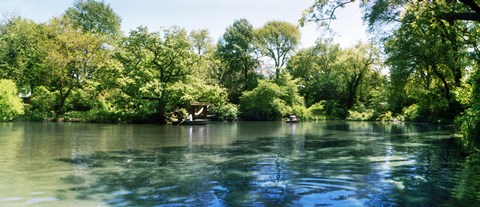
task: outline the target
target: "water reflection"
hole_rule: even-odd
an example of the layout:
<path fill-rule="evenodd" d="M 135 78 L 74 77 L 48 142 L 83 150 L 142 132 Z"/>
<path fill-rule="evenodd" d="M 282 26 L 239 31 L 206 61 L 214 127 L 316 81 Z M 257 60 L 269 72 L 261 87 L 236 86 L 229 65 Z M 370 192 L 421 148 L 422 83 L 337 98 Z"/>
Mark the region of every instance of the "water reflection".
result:
<path fill-rule="evenodd" d="M 188 144 L 177 146 L 166 146 L 136 150 L 130 149 L 76 155 L 71 158 L 56 159 L 81 171 L 65 176 L 62 181 L 74 186 L 68 190 L 75 192 L 78 199 L 100 199 L 110 206 L 428 206 L 478 203 L 478 194 L 470 195 L 480 187 L 480 178 L 476 173 L 480 169 L 471 170 L 471 166 L 477 166 L 478 159 L 464 161 L 457 144 L 451 137 L 451 129 L 437 128 L 426 126 L 349 122 L 330 123 L 306 123 L 294 125 L 277 125 L 267 127 L 266 123 L 236 125 L 233 131 L 226 132 L 233 141 L 219 145 L 210 139 L 216 135 L 209 127 L 185 127 Z M 472 178 L 476 180 L 473 186 L 466 183 Z"/>

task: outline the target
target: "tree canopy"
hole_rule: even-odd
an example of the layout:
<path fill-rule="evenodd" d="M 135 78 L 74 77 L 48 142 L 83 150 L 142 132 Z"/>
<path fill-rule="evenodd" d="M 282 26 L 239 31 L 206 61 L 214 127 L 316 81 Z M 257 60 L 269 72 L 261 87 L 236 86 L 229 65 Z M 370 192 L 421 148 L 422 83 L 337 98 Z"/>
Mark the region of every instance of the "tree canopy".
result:
<path fill-rule="evenodd" d="M 90 0 L 75 0 L 73 7 L 68 8 L 65 13 L 66 16 L 71 19 L 73 26 L 80 28 L 84 31 L 95 33 L 99 33 L 113 35 L 120 35 L 121 18 L 113 10 L 110 6 L 106 4 L 102 1 Z"/>
<path fill-rule="evenodd" d="M 277 21 L 270 21 L 260 28 L 255 31 L 256 42 L 258 46 L 260 52 L 265 56 L 273 60 L 274 64 L 276 78 L 279 78 L 282 69 L 286 64 L 290 57 L 295 51 L 296 48 L 300 42 L 300 32 L 296 26 L 292 24 L 287 22 Z"/>

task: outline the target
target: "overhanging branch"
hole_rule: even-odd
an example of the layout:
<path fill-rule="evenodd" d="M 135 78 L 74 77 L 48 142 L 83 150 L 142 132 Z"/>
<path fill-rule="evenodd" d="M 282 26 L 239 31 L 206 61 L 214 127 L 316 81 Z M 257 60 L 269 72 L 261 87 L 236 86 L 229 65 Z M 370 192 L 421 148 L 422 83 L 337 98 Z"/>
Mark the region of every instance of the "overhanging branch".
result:
<path fill-rule="evenodd" d="M 461 2 L 471 8 L 477 15 L 480 14 L 480 6 L 473 0 L 458 0 Z"/>
<path fill-rule="evenodd" d="M 440 18 L 449 22 L 454 22 L 452 21 L 460 20 L 473 21 L 480 22 L 480 13 L 444 13 L 439 16 Z"/>

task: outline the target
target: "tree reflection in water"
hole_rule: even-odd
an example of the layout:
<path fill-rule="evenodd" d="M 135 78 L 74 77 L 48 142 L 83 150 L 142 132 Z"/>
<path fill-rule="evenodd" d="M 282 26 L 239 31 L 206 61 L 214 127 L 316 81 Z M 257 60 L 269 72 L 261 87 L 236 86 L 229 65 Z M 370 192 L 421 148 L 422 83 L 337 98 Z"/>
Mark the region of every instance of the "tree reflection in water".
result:
<path fill-rule="evenodd" d="M 479 189 L 480 182 L 476 182 L 474 187 L 465 183 L 472 177 L 478 175 L 470 172 L 466 166 L 470 163 L 478 163 L 478 159 L 463 164 L 456 142 L 444 134 L 424 131 L 420 128 L 409 129 L 392 127 L 387 130 L 382 126 L 374 125 L 367 130 L 346 124 L 338 127 L 339 131 L 349 133 L 331 134 L 295 134 L 278 137 L 260 137 L 255 139 L 236 141 L 227 146 L 201 145 L 191 145 L 184 147 L 165 147 L 149 150 L 128 150 L 79 156 L 72 159 L 59 159 L 75 166 L 80 165 L 89 174 L 71 175 L 63 179 L 72 184 L 72 189 L 81 199 L 102 198 L 106 204 L 114 206 L 308 206 L 431 206 L 465 203 L 467 198 L 478 204 L 478 194 L 468 197 L 463 189 L 471 192 Z"/>

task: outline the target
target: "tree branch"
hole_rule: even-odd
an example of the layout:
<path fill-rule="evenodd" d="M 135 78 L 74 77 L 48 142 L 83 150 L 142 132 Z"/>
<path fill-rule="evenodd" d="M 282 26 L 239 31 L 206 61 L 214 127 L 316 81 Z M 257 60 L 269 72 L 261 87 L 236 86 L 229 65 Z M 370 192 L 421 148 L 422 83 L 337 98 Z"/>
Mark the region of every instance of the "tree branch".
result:
<path fill-rule="evenodd" d="M 466 13 L 446 13 L 440 14 L 439 18 L 442 19 L 447 20 L 445 21 L 452 22 L 458 20 L 463 20 L 480 22 L 480 13 L 468 13 L 464 12 Z"/>
<path fill-rule="evenodd" d="M 478 15 L 480 14 L 480 6 L 473 0 L 458 0 L 469 7 Z"/>

